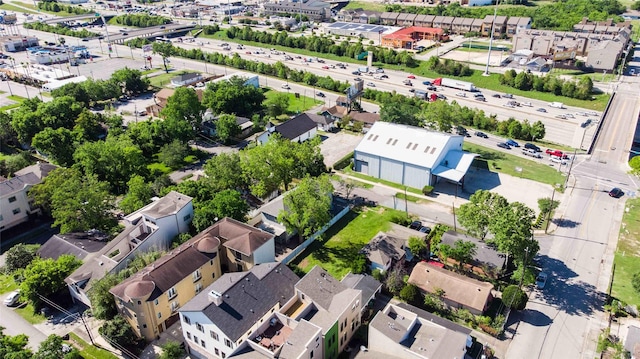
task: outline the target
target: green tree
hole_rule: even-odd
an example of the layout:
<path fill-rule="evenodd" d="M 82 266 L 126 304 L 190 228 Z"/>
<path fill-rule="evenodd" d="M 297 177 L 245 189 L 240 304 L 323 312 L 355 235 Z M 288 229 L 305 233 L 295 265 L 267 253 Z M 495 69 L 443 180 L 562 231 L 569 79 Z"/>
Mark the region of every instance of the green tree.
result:
<path fill-rule="evenodd" d="M 401 289 L 399 293 L 399 297 L 403 300 L 407 302 L 413 302 L 418 295 L 419 293 L 418 289 L 415 285 L 411 284 L 407 284 Z"/>
<path fill-rule="evenodd" d="M 551 212 L 556 209 L 559 205 L 559 201 L 553 200 L 553 202 L 550 198 L 546 197 L 548 198 L 542 198 L 538 199 L 538 205 L 541 213 L 545 215 Z"/>
<path fill-rule="evenodd" d="M 240 134 L 241 132 L 241 127 L 237 123 L 235 115 L 221 114 L 216 122 L 216 134 L 220 141 L 227 144 L 230 139 Z"/>
<path fill-rule="evenodd" d="M 424 239 L 416 236 L 410 236 L 408 240 L 408 246 L 411 252 L 414 256 L 418 257 L 422 254 L 421 253 L 425 251 L 427 247 Z"/>
<path fill-rule="evenodd" d="M 171 168 L 175 169 L 181 166 L 184 162 L 185 157 L 189 154 L 189 148 L 186 143 L 182 142 L 178 140 L 175 140 L 170 143 L 162 146 L 158 154 L 158 158 L 162 163 Z"/>
<path fill-rule="evenodd" d="M 632 10 L 636 10 L 636 11 L 640 10 L 640 1 L 636 1 L 632 3 L 630 7 Z"/>
<path fill-rule="evenodd" d="M 418 113 L 419 109 L 415 106 L 406 103 L 398 102 L 391 102 L 383 105 L 382 109 L 380 111 L 380 120 L 386 122 L 405 124 L 413 126 L 420 126 L 420 121 L 418 117 Z"/>
<path fill-rule="evenodd" d="M 247 183 L 243 175 L 239 154 L 234 152 L 229 153 L 222 153 L 216 156 L 214 156 L 205 163 L 204 170 L 207 178 L 215 189 L 219 191 L 229 189 L 243 189 L 247 187 Z"/>
<path fill-rule="evenodd" d="M 472 235 L 482 240 L 484 240 L 489 231 L 489 226 L 494 215 L 500 210 L 507 207 L 508 203 L 506 199 L 498 194 L 487 190 L 479 190 L 470 196 L 469 202 L 462 205 L 457 211 L 457 218 L 461 225 Z"/>
<path fill-rule="evenodd" d="M 154 194 L 150 184 L 146 182 L 142 176 L 136 175 L 127 182 L 128 191 L 118 206 L 126 213 L 131 213 L 143 207 L 150 202 Z"/>
<path fill-rule="evenodd" d="M 450 250 L 448 257 L 453 259 L 457 261 L 460 269 L 464 268 L 464 264 L 471 262 L 476 253 L 476 244 L 470 241 L 456 240 Z"/>
<path fill-rule="evenodd" d="M 168 63 L 168 58 L 172 56 L 176 53 L 176 50 L 171 43 L 160 42 L 162 43 L 156 42 L 152 44 L 152 49 L 153 53 L 161 56 L 163 60 L 163 65 L 166 73 L 169 73 Z"/>
<path fill-rule="evenodd" d="M 531 126 L 530 132 L 531 140 L 534 141 L 542 139 L 545 136 L 546 132 L 544 124 L 540 121 L 535 121 Z"/>
<path fill-rule="evenodd" d="M 33 137 L 32 144 L 34 147 L 44 154 L 48 155 L 54 163 L 67 168 L 73 164 L 74 144 L 74 136 L 70 130 L 63 128 L 53 129 L 48 127 L 38 133 Z"/>
<path fill-rule="evenodd" d="M 404 279 L 405 272 L 403 270 L 400 266 L 396 266 L 388 272 L 387 277 L 385 281 L 385 285 L 388 291 L 394 295 L 398 295 L 404 286 L 405 286 Z"/>
<path fill-rule="evenodd" d="M 514 202 L 503 208 L 497 210 L 494 214 L 489 225 L 490 230 L 494 236 L 490 242 L 495 243 L 499 251 L 513 256 L 516 261 L 522 262 L 525 257 L 530 261 L 535 255 L 539 249 L 539 244 L 533 237 L 532 224 L 535 219 L 535 212 L 520 202 Z"/>
<path fill-rule="evenodd" d="M 31 359 L 33 355 L 31 351 L 28 347 L 28 337 L 24 334 L 19 334 L 15 336 L 6 335 L 4 332 L 5 328 L 0 326 L 0 358 L 13 359 Z"/>
<path fill-rule="evenodd" d="M 211 109 L 214 114 L 233 114 L 244 117 L 251 118 L 253 115 L 262 111 L 265 97 L 261 89 L 251 86 L 244 85 L 246 79 L 239 77 L 232 77 L 229 82 L 210 83 L 204 91 L 202 102 L 206 108 Z"/>
<path fill-rule="evenodd" d="M 111 320 L 119 313 L 113 296 L 109 291 L 122 280 L 117 275 L 109 273 L 99 280 L 94 282 L 88 292 L 88 296 L 92 305 L 92 313 L 95 318 L 103 320 Z"/>
<path fill-rule="evenodd" d="M 113 319 L 106 322 L 99 329 L 99 333 L 110 341 L 112 341 L 126 347 L 127 346 L 131 346 L 137 344 L 136 336 L 130 324 L 120 315 L 116 315 Z"/>
<path fill-rule="evenodd" d="M 528 300 L 528 297 L 526 293 L 516 285 L 511 285 L 504 289 L 502 296 L 502 301 L 505 305 L 509 307 L 517 310 L 521 310 L 525 308 Z"/>
<path fill-rule="evenodd" d="M 195 204 L 193 224 L 194 228 L 198 231 L 202 231 L 220 219 L 227 217 L 233 218 L 242 222 L 246 219 L 246 215 L 249 208 L 239 191 L 229 189 L 218 192 L 211 200 L 203 201 L 199 201 Z"/>
<path fill-rule="evenodd" d="M 40 308 L 42 301 L 40 296 L 47 297 L 58 292 L 66 288 L 65 278 L 83 263 L 72 255 L 61 255 L 57 260 L 49 259 L 42 259 L 38 258 L 31 262 L 25 269 L 22 274 L 23 280 L 20 286 L 22 296 L 30 301 L 36 309 Z"/>
<path fill-rule="evenodd" d="M 30 195 L 34 198 L 35 204 L 40 205 L 51 214 L 54 219 L 54 225 L 59 226 L 62 233 L 95 229 L 110 231 L 117 223 L 113 214 L 113 198 L 109 193 L 107 183 L 98 181 L 94 176 L 85 177 L 75 169 L 58 168 L 48 174 L 43 182 L 34 186 L 30 191 Z"/>
<path fill-rule="evenodd" d="M 93 141 L 97 140 L 101 133 L 103 132 L 100 123 L 100 115 L 92 112 L 85 108 L 79 115 L 75 122 L 73 129 L 73 134 L 75 139 L 80 142 L 89 141 Z"/>
<path fill-rule="evenodd" d="M 70 352 L 65 353 L 63 350 L 63 339 L 57 335 L 53 334 L 48 336 L 46 340 L 41 343 L 39 347 L 37 352 L 33 355 L 33 359 L 71 359 L 82 358 L 79 353 L 78 349 L 72 348 Z"/>
<path fill-rule="evenodd" d="M 199 99 L 194 89 L 186 87 L 178 87 L 172 96 L 168 98 L 167 103 L 160 113 L 166 119 L 186 121 L 191 125 L 193 129 L 198 128 L 202 121 L 202 117 L 204 112 L 204 108 Z"/>
<path fill-rule="evenodd" d="M 268 114 L 271 116 L 276 117 L 286 113 L 289 106 L 290 99 L 288 93 L 278 92 L 276 94 L 265 100 L 264 105 Z"/>
<path fill-rule="evenodd" d="M 161 346 L 162 352 L 159 358 L 162 359 L 180 359 L 185 353 L 181 346 L 179 342 L 173 341 L 168 341 Z"/>
<path fill-rule="evenodd" d="M 8 273 L 12 273 L 17 270 L 26 268 L 37 256 L 37 251 L 41 245 L 31 245 L 20 243 L 13 246 L 6 252 L 5 259 L 5 268 Z"/>
<path fill-rule="evenodd" d="M 331 206 L 333 187 L 328 176 L 324 175 L 317 178 L 305 177 L 296 188 L 286 194 L 283 200 L 285 209 L 281 210 L 278 216 L 278 221 L 284 224 L 289 233 L 297 232 L 302 243 L 304 238 L 309 236 L 314 233 L 328 223 L 331 217 L 329 211 Z"/>

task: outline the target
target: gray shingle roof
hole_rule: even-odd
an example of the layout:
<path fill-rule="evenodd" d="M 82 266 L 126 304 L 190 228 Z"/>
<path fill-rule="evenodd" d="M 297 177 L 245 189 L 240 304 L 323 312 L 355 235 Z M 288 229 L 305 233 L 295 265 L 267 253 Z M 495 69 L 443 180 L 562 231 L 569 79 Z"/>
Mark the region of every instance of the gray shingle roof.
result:
<path fill-rule="evenodd" d="M 201 312 L 208 318 L 228 337 L 234 342 L 243 335 L 278 302 L 282 305 L 294 296 L 294 285 L 300 279 L 285 265 L 276 262 L 261 264 L 253 267 L 249 272 L 225 274 L 182 307 L 179 312 Z M 212 292 L 218 293 L 221 301 L 219 305 L 213 301 Z"/>
<path fill-rule="evenodd" d="M 325 310 L 329 310 L 333 297 L 347 289 L 348 287 L 341 282 L 334 278 L 329 274 L 321 266 L 315 266 L 312 270 L 305 275 L 296 285 L 295 288 L 303 293 L 312 300 L 313 300 L 316 305 Z"/>
<path fill-rule="evenodd" d="M 71 234 L 62 235 L 56 234 L 49 238 L 38 250 L 39 256 L 43 258 L 50 258 L 56 260 L 61 256 L 65 254 L 70 254 L 83 261 L 90 253 L 96 253 L 102 249 L 108 243 L 105 241 L 100 241 L 86 235 L 75 233 L 69 233 Z"/>
<path fill-rule="evenodd" d="M 283 123 L 276 126 L 275 131 L 281 135 L 284 138 L 291 140 L 315 128 L 317 124 L 305 113 L 303 113 Z"/>
<path fill-rule="evenodd" d="M 485 242 L 473 237 L 453 231 L 447 231 L 442 236 L 441 243 L 452 245 L 458 240 L 462 240 L 466 242 L 473 242 L 476 246 L 476 253 L 473 259 L 479 265 L 486 264 L 494 267 L 495 268 L 502 269 L 506 262 L 506 255 L 498 252 L 496 249 L 490 246 Z"/>
<path fill-rule="evenodd" d="M 40 183 L 44 177 L 46 177 L 56 166 L 46 163 L 38 163 L 33 165 L 32 165 L 15 172 L 15 177 L 0 182 L 0 195 L 3 196 L 22 191 L 25 187 L 34 185 Z"/>
<path fill-rule="evenodd" d="M 362 292 L 363 305 L 366 305 L 382 287 L 382 284 L 370 275 L 357 274 L 349 273 L 341 281 L 347 286 L 354 289 L 359 290 Z"/>

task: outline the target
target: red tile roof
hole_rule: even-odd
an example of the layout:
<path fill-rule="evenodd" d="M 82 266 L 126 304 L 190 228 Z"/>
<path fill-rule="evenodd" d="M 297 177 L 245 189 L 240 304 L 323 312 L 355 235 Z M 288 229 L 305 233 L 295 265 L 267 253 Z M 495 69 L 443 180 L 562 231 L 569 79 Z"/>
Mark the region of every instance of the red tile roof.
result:
<path fill-rule="evenodd" d="M 413 39 L 412 35 L 415 33 L 428 33 L 436 35 L 444 35 L 444 30 L 440 28 L 432 28 L 426 27 L 412 26 L 407 28 L 401 29 L 393 33 L 384 36 L 383 38 L 388 39 L 399 39 L 403 40 L 408 41 Z"/>

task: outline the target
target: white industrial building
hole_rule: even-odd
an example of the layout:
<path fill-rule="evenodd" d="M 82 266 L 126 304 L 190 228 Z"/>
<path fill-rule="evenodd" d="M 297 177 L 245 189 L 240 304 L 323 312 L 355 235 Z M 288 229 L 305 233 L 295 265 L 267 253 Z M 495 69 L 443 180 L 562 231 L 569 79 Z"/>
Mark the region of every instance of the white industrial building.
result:
<path fill-rule="evenodd" d="M 477 154 L 465 153 L 462 148 L 464 137 L 445 133 L 431 131 L 418 127 L 382 122 L 376 122 L 356 148 L 354 152 L 354 165 L 356 171 L 370 176 L 420 189 L 427 185 L 433 186 L 440 179 L 462 184 L 466 173 Z"/>

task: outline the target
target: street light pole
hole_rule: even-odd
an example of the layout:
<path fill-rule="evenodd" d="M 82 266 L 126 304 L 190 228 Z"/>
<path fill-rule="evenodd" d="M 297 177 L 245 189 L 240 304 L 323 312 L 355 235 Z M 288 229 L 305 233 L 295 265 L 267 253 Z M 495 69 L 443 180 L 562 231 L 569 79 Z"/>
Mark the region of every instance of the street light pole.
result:
<path fill-rule="evenodd" d="M 545 228 L 545 234 L 549 233 L 548 232 L 549 225 L 550 221 L 550 218 L 552 210 L 550 209 L 547 214 L 547 222 Z M 551 208 L 553 207 L 554 199 L 556 188 L 555 186 L 554 186 L 551 199 L 551 205 L 550 203 Z"/>
<path fill-rule="evenodd" d="M 489 49 L 487 60 L 486 68 L 484 74 L 483 72 L 483 76 L 489 76 L 489 69 L 491 54 L 493 41 L 495 25 L 499 0 L 496 0 L 496 5 L 494 9 L 494 14 L 492 23 L 491 28 L 490 38 Z"/>

